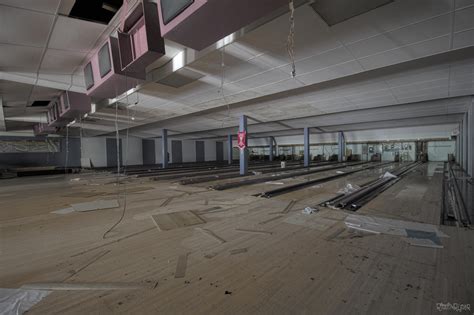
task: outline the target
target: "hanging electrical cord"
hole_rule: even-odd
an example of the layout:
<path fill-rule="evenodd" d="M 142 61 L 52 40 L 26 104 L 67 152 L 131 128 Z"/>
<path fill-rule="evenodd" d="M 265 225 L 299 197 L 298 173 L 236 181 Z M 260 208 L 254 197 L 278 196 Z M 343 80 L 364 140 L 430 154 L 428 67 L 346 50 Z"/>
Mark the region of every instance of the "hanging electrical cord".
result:
<path fill-rule="evenodd" d="M 120 199 L 120 165 L 119 154 L 120 156 L 119 144 L 120 138 L 119 138 L 118 115 L 118 102 L 116 102 L 116 108 L 115 127 L 116 131 L 117 151 L 117 162 L 118 166 L 117 177 L 117 198 Z M 127 206 L 127 184 L 124 180 L 123 207 L 121 215 L 117 221 L 104 233 L 102 238 L 105 239 L 108 233 L 110 233 L 117 226 L 123 221 L 126 212 Z M 127 108 L 127 116 L 126 139 L 126 152 L 123 170 L 125 175 L 126 175 L 128 163 L 129 138 L 130 120 L 129 109 L 128 107 L 129 103 L 128 92 L 126 96 Z M 127 75 L 125 75 L 125 83 L 127 86 Z"/>
<path fill-rule="evenodd" d="M 66 128 L 66 147 L 65 164 L 65 174 L 67 174 L 68 163 L 69 155 L 69 125 L 67 125 Z"/>
<path fill-rule="evenodd" d="M 294 4 L 293 0 L 289 0 L 289 4 L 290 16 L 289 20 L 290 24 L 288 37 L 287 40 L 287 51 L 290 58 L 292 70 L 291 74 L 294 79 L 296 76 L 295 58 L 294 51 L 294 42 L 295 26 L 294 13 L 295 11 Z"/>

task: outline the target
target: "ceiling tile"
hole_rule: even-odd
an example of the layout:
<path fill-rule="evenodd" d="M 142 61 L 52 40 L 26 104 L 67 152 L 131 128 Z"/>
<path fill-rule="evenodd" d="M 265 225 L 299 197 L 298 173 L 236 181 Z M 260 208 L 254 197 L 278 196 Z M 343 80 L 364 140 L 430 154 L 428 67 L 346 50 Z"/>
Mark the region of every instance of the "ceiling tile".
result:
<path fill-rule="evenodd" d="M 4 5 L 31 10 L 45 12 L 43 13 L 55 14 L 58 6 L 61 0 L 0 0 L 0 5 Z"/>
<path fill-rule="evenodd" d="M 0 43 L 7 43 L 30 46 L 41 47 L 45 46 L 51 28 L 54 21 L 54 16 L 42 13 L 19 9 L 3 6 L 0 10 Z"/>
<path fill-rule="evenodd" d="M 463 31 L 455 34 L 453 42 L 453 48 L 457 49 L 474 45 L 474 29 L 470 29 L 472 30 Z"/>
<path fill-rule="evenodd" d="M 474 28 L 474 6 L 471 6 L 471 7 L 456 11 L 455 18 L 455 32 Z M 471 4 L 474 4 L 472 1 L 471 0 Z"/>
<path fill-rule="evenodd" d="M 374 69 L 407 61 L 414 59 L 437 54 L 448 50 L 450 42 L 449 39 L 449 35 L 437 38 L 396 49 L 359 59 L 361 63 L 366 70 Z"/>
<path fill-rule="evenodd" d="M 42 53 L 44 48 L 38 48 L 22 46 L 8 45 L 4 45 L 0 44 L 0 68 L 4 71 L 32 72 L 36 72 L 39 65 Z"/>
<path fill-rule="evenodd" d="M 360 41 L 346 46 L 356 58 L 360 58 L 393 49 L 403 46 L 426 40 L 443 35 L 449 34 L 451 27 L 451 19 L 449 15 L 443 15 L 424 22 L 410 25 L 396 30 L 378 35 L 365 40 Z"/>
<path fill-rule="evenodd" d="M 49 48 L 72 51 L 87 52 L 92 49 L 96 41 L 107 26 L 102 24 L 76 19 L 63 16 L 59 16 L 53 31 L 50 41 Z"/>
<path fill-rule="evenodd" d="M 74 72 L 82 63 L 87 54 L 88 53 L 82 52 L 77 52 L 58 50 L 52 49 L 48 49 L 44 57 L 40 71 L 44 73 L 70 74 Z"/>

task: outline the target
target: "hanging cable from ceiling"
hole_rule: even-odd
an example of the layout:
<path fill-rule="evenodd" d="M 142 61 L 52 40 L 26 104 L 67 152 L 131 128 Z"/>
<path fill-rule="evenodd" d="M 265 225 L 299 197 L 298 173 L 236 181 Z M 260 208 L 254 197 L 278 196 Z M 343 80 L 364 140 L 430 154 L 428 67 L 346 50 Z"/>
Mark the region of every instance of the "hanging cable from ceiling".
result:
<path fill-rule="evenodd" d="M 228 102 L 224 92 L 225 72 L 225 42 L 223 42 L 223 45 L 221 49 L 221 79 L 219 92 L 221 95 L 225 105 L 227 106 L 227 117 L 221 120 L 221 127 L 223 129 L 225 120 L 229 120 L 231 119 L 230 114 L 230 105 Z"/>
<path fill-rule="evenodd" d="M 294 51 L 294 46 L 295 24 L 294 13 L 295 11 L 294 4 L 293 0 L 289 0 L 289 7 L 290 13 L 289 24 L 290 24 L 288 37 L 287 38 L 287 51 L 290 58 L 291 65 L 292 69 L 291 75 L 294 79 L 296 76 L 295 58 Z"/>

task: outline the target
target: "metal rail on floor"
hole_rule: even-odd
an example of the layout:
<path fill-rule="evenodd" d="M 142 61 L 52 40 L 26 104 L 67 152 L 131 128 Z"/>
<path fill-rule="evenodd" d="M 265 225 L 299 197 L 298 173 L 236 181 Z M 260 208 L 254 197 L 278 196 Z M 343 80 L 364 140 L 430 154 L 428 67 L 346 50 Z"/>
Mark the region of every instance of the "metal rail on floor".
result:
<path fill-rule="evenodd" d="M 448 225 L 454 225 L 468 227 L 472 224 L 472 215 L 473 209 L 468 209 L 473 206 L 468 204 L 469 200 L 466 199 L 472 194 L 473 188 L 472 178 L 469 177 L 464 170 L 454 163 L 445 162 L 443 176 L 443 205 L 441 217 L 441 224 Z M 465 193 L 463 195 L 463 190 L 460 188 L 461 184 L 464 188 Z"/>
<path fill-rule="evenodd" d="M 307 175 L 331 170 L 344 168 L 350 166 L 361 165 L 366 164 L 371 162 L 359 162 L 357 163 L 343 163 L 340 165 L 325 167 L 321 167 L 313 170 L 309 169 L 303 171 L 297 172 L 290 172 L 286 173 L 283 169 L 282 174 L 255 178 L 243 180 L 244 181 L 232 182 L 218 185 L 214 185 L 209 187 L 210 189 L 219 190 L 224 190 L 243 186 L 261 183 L 269 181 L 273 181 L 283 179 L 294 177 L 303 176 Z"/>
<path fill-rule="evenodd" d="M 349 194 L 343 195 L 325 203 L 326 206 L 355 211 L 371 200 L 376 196 L 390 187 L 403 178 L 403 177 L 416 168 L 421 165 L 421 162 L 414 162 L 407 165 L 402 166 L 391 172 L 391 173 L 397 177 L 383 177 L 374 181 L 369 184 L 365 185 L 359 190 Z"/>
<path fill-rule="evenodd" d="M 278 195 L 289 193 L 293 191 L 302 189 L 307 187 L 326 182 L 360 172 L 379 167 L 383 167 L 394 162 L 383 163 L 364 167 L 355 170 L 345 171 L 344 173 L 338 174 L 333 175 L 322 178 L 311 180 L 305 182 L 283 187 L 275 189 L 254 195 L 254 196 L 258 196 L 262 197 L 271 198 Z"/>
<path fill-rule="evenodd" d="M 282 168 L 274 168 L 263 170 L 259 170 L 253 174 L 252 172 L 248 175 L 241 175 L 235 172 L 226 174 L 220 174 L 214 175 L 215 173 L 209 176 L 205 176 L 185 179 L 181 180 L 180 183 L 181 185 L 185 185 L 201 183 L 226 179 L 236 178 L 241 177 L 258 175 L 258 173 L 265 174 L 285 171 L 289 171 L 301 169 L 317 167 L 321 166 L 338 164 L 338 162 L 321 162 L 308 167 L 304 166 L 297 166 Z"/>

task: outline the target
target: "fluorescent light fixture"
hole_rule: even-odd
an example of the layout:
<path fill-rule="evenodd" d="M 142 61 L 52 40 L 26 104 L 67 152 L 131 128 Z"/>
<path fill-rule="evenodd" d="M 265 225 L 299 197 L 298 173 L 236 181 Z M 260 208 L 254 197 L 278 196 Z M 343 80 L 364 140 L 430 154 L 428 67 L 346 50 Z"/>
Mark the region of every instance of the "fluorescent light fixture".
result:
<path fill-rule="evenodd" d="M 172 71 L 174 72 L 184 67 L 185 63 L 185 55 L 184 51 L 180 51 L 172 60 Z"/>
<path fill-rule="evenodd" d="M 102 5 L 102 9 L 109 11 L 113 13 L 115 13 L 119 10 L 117 8 L 106 3 L 103 3 Z"/>
<path fill-rule="evenodd" d="M 91 110 L 90 114 L 92 114 L 96 112 L 96 105 L 97 104 L 93 103 L 91 105 Z"/>
<path fill-rule="evenodd" d="M 67 127 L 69 127 L 75 124 L 76 122 L 75 118 L 73 121 L 71 121 L 68 125 L 67 123 Z"/>

